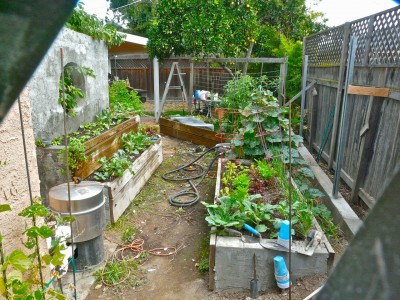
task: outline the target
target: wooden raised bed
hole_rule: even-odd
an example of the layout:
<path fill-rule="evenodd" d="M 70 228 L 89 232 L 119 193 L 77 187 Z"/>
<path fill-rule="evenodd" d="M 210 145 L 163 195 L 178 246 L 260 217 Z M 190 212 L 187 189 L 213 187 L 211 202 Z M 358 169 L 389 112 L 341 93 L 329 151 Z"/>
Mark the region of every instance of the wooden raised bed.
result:
<path fill-rule="evenodd" d="M 125 170 L 123 176 L 111 182 L 104 183 L 104 185 L 108 191 L 108 196 L 109 200 L 106 206 L 106 216 L 107 222 L 115 223 L 128 207 L 131 202 L 137 195 L 157 168 L 163 162 L 162 145 L 161 136 L 156 142 L 142 153 L 133 163 L 130 169 L 134 171 L 133 175 L 129 170 Z"/>
<path fill-rule="evenodd" d="M 208 148 L 212 147 L 219 143 L 220 143 L 220 139 L 218 139 L 213 131 L 184 124 L 164 118 L 159 119 L 160 128 L 160 132 L 167 135 L 178 138 L 182 140 L 189 141 L 193 143 L 198 145 L 202 145 Z"/>
<path fill-rule="evenodd" d="M 246 236 L 243 243 L 239 237 L 227 236 L 220 236 L 214 233 L 210 235 L 209 254 L 209 289 L 218 291 L 232 289 L 248 289 L 250 285 L 250 281 L 253 277 L 253 255 L 256 255 L 256 266 L 259 290 L 264 291 L 276 286 L 274 271 L 273 259 L 277 254 L 283 257 L 288 264 L 288 252 L 273 249 L 264 249 L 259 243 L 259 239 L 251 236 Z M 292 267 L 291 282 L 304 276 L 320 274 L 318 275 L 323 275 L 330 271 L 332 266 L 335 253 L 328 240 L 324 237 L 312 256 L 308 256 L 298 253 L 292 252 Z M 215 193 L 215 201 L 219 196 L 222 172 L 222 161 L 220 158 L 218 162 L 217 179 Z M 314 225 L 319 231 L 321 229 L 314 219 Z M 301 243 L 297 241 L 293 241 L 294 246 Z M 272 242 L 275 240 L 265 240 Z"/>
<path fill-rule="evenodd" d="M 128 170 L 125 171 L 122 177 L 110 182 L 98 183 L 105 186 L 106 191 L 105 196 L 109 199 L 106 203 L 106 208 L 108 212 L 106 216 L 107 221 L 112 223 L 118 220 L 128 206 L 163 160 L 162 151 L 162 141 L 160 136 L 159 139 L 136 159 L 131 167 L 134 172 L 134 175 Z M 88 159 L 76 174 L 84 180 L 101 166 L 97 160 L 104 156 L 108 159 L 121 147 L 121 138 L 124 133 L 137 132 L 140 120 L 139 115 L 132 118 L 116 126 L 85 143 L 85 153 Z M 49 188 L 66 182 L 66 177 L 61 170 L 65 168 L 63 156 L 58 153 L 65 146 L 51 146 L 44 148 L 37 148 L 37 157 L 39 172 L 41 195 L 43 199 L 43 203 L 47 206 L 48 202 L 47 196 Z"/>
<path fill-rule="evenodd" d="M 96 137 L 89 140 L 84 143 L 85 149 L 85 153 L 87 160 L 76 173 L 76 176 L 80 177 L 81 179 L 85 179 L 89 176 L 101 166 L 97 161 L 102 157 L 106 157 L 108 160 L 122 145 L 121 137 L 124 133 L 137 132 L 140 121 L 140 116 L 135 116 L 130 119 L 110 129 Z"/>

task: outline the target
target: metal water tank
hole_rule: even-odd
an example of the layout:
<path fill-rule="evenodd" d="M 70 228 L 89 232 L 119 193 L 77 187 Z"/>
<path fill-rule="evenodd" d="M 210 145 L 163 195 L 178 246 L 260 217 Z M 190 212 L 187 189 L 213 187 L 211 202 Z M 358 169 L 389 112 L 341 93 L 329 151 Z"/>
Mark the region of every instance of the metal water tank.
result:
<path fill-rule="evenodd" d="M 53 187 L 49 190 L 49 206 L 52 211 L 63 216 L 70 216 L 69 204 L 71 207 L 71 214 L 75 219 L 72 223 L 72 228 L 73 240 L 76 246 L 75 255 L 76 269 L 82 270 L 88 267 L 97 265 L 104 260 L 104 242 L 102 234 L 105 228 L 105 200 L 103 192 L 103 186 L 96 182 L 84 181 L 78 184 L 70 183 L 70 202 L 68 195 L 68 186 L 66 183 Z"/>

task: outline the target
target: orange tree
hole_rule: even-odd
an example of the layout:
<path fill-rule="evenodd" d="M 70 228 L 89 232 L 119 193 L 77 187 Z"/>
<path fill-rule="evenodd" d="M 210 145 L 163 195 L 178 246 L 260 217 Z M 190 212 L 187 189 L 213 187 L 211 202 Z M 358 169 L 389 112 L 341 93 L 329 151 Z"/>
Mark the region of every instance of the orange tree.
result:
<path fill-rule="evenodd" d="M 258 11 L 255 5 L 255 0 L 242 1 L 238 0 L 229 1 L 219 0 L 210 1 L 204 0 L 160 0 L 156 7 L 152 25 L 148 31 L 149 42 L 148 49 L 150 56 L 162 60 L 173 55 L 190 55 L 198 57 L 223 56 L 237 56 L 251 49 L 258 35 L 257 16 Z"/>

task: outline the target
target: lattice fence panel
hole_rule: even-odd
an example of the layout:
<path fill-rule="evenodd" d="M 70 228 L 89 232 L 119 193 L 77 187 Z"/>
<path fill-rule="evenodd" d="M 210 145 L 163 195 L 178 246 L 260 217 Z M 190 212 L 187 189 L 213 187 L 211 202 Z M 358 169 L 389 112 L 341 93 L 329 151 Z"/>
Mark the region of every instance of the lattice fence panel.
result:
<path fill-rule="evenodd" d="M 366 48 L 366 43 L 369 24 L 369 19 L 361 19 L 361 20 L 351 23 L 350 28 L 350 35 L 356 36 L 358 37 L 356 53 L 355 60 L 355 64 L 362 64 L 365 56 Z"/>
<path fill-rule="evenodd" d="M 350 35 L 354 35 L 358 36 L 358 44 L 356 54 L 356 64 L 359 65 L 369 64 L 374 65 L 400 65 L 400 7 L 393 7 L 395 8 L 350 23 Z M 309 62 L 311 66 L 318 66 L 336 64 L 340 63 L 341 50 L 343 45 L 344 25 L 343 25 L 306 38 L 306 49 L 305 54 L 309 55 Z"/>
<path fill-rule="evenodd" d="M 376 16 L 374 24 L 374 32 L 373 37 L 371 43 L 369 55 L 369 63 L 374 65 L 385 64 L 400 64 L 400 8 Z"/>
<path fill-rule="evenodd" d="M 344 26 L 339 26 L 331 30 L 325 31 L 319 34 L 314 35 L 306 39 L 306 52 L 305 54 L 309 56 L 309 64 L 314 66 L 327 65 L 334 65 L 340 63 L 341 53 L 342 43 L 343 45 Z"/>
<path fill-rule="evenodd" d="M 149 59 L 111 59 L 111 68 L 114 69 L 148 69 L 152 67 L 152 64 Z"/>

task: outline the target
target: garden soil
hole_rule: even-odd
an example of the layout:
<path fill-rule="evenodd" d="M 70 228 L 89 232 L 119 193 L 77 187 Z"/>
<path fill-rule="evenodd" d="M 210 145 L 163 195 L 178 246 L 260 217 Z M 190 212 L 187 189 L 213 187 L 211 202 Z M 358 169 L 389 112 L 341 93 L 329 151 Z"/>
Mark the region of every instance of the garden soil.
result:
<path fill-rule="evenodd" d="M 249 290 L 230 292 L 214 292 L 208 290 L 208 273 L 200 273 L 198 266 L 199 260 L 202 252 L 206 251 L 210 229 L 205 221 L 206 209 L 201 203 L 182 209 L 169 205 L 168 196 L 185 188 L 185 183 L 173 183 L 165 181 L 161 178 L 162 174 L 192 160 L 200 155 L 203 149 L 199 146 L 163 135 L 163 149 L 164 161 L 114 227 L 109 228 L 105 233 L 105 237 L 108 241 L 121 245 L 121 237 L 128 228 L 132 228 L 132 239 L 143 239 L 144 243 L 143 248 L 147 250 L 155 248 L 176 247 L 176 253 L 170 256 L 160 256 L 148 255 L 144 262 L 139 265 L 137 270 L 132 270 L 131 276 L 135 276 L 135 280 L 129 280 L 113 287 L 105 286 L 99 283 L 93 286 L 87 299 L 91 300 L 100 299 L 174 299 L 234 299 L 251 299 Z M 305 277 L 292 285 L 292 299 L 303 299 L 323 284 L 325 276 Z M 202 201 L 213 202 L 216 171 L 214 167 L 200 187 Z M 289 299 L 288 291 L 282 291 L 277 288 L 266 293 L 260 293 L 259 299 Z M 155 124 L 153 118 L 142 118 L 142 124 Z"/>

